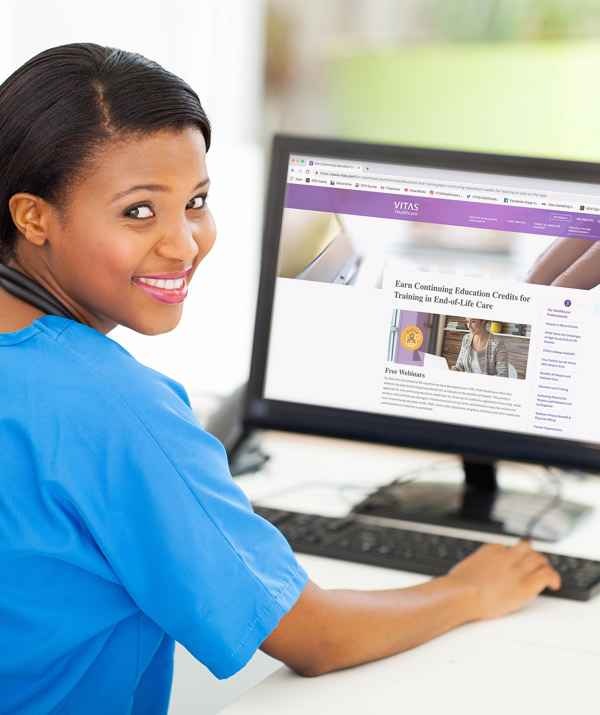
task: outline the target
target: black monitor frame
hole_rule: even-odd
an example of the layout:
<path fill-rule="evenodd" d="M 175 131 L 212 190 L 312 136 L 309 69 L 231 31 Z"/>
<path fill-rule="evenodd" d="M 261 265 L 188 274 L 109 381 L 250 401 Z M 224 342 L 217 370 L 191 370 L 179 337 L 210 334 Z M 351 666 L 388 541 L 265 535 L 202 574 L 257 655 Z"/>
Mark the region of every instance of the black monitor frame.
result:
<path fill-rule="evenodd" d="M 278 135 L 274 138 L 264 226 L 261 269 L 251 367 L 243 419 L 245 429 L 273 429 L 429 450 L 460 455 L 467 464 L 467 481 L 493 491 L 496 487 L 493 465 L 498 460 L 539 464 L 600 473 L 600 444 L 568 440 L 379 414 L 272 400 L 263 397 L 268 349 L 289 156 L 295 154 L 414 166 L 432 169 L 445 169 L 493 174 L 598 184 L 600 175 L 600 164 L 585 162 L 372 144 L 328 139 Z"/>

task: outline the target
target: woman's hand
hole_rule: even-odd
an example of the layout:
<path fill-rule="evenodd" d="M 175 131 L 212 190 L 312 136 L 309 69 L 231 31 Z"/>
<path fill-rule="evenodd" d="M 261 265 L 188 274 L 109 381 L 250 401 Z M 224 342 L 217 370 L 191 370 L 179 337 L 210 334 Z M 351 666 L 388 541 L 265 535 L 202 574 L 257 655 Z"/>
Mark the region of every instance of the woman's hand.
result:
<path fill-rule="evenodd" d="M 560 238 L 551 244 L 538 258 L 530 270 L 525 280 L 529 283 L 567 287 L 579 289 L 591 289 L 600 283 L 600 242 L 581 238 Z"/>
<path fill-rule="evenodd" d="M 454 567 L 446 577 L 472 586 L 475 592 L 473 619 L 477 620 L 498 617 L 518 609 L 532 599 L 547 587 L 553 590 L 559 589 L 561 583 L 559 575 L 550 565 L 545 556 L 533 550 L 529 541 L 522 541 L 509 548 L 499 544 L 486 544 Z"/>
<path fill-rule="evenodd" d="M 543 556 L 535 552 L 528 542 L 523 541 L 508 549 L 498 544 L 486 544 L 453 568 L 449 574 L 409 588 L 386 591 L 324 591 L 310 581 L 296 603 L 262 645 L 261 649 L 270 655 L 281 660 L 303 675 L 315 675 L 385 657 L 414 647 L 467 622 L 495 617 L 514 611 L 532 599 L 546 587 L 557 589 L 560 585 L 560 578 Z"/>

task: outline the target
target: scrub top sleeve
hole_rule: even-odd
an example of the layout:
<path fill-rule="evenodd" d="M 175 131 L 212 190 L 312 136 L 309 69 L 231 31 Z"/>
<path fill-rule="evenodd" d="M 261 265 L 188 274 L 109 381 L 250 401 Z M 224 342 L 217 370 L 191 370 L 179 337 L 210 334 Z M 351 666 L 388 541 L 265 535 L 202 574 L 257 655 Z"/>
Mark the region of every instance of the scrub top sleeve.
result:
<path fill-rule="evenodd" d="M 99 424 L 89 429 L 104 429 L 103 453 L 95 474 L 80 475 L 76 486 L 78 511 L 120 583 L 142 611 L 220 678 L 228 677 L 243 667 L 284 615 L 293 606 L 308 580 L 283 536 L 266 521 L 254 514 L 248 501 L 229 474 L 225 452 L 221 444 L 201 428 L 186 403 L 172 393 L 166 402 L 159 397 L 142 400 L 133 407 L 116 398 L 110 422 L 99 416 Z"/>

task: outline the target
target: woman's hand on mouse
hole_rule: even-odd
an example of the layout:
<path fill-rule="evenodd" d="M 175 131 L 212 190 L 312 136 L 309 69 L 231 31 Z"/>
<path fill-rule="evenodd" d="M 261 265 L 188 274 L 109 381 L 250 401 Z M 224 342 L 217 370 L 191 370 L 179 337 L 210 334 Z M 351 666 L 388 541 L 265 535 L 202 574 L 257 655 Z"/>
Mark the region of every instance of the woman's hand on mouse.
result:
<path fill-rule="evenodd" d="M 453 568 L 446 577 L 471 584 L 475 592 L 475 603 L 474 620 L 478 620 L 498 617 L 518 609 L 532 599 L 546 588 L 557 590 L 561 583 L 559 575 L 551 566 L 545 556 L 534 550 L 529 542 L 524 540 L 509 548 L 500 544 L 485 544 Z"/>

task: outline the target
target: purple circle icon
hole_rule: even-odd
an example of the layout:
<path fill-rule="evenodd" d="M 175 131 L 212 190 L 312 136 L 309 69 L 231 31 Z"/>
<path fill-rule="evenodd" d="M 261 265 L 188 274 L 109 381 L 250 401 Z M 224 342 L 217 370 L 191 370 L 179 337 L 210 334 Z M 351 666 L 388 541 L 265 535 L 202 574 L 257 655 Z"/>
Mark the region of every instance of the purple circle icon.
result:
<path fill-rule="evenodd" d="M 571 301 L 567 299 L 567 300 L 564 301 L 564 305 L 567 307 L 571 306 Z"/>

